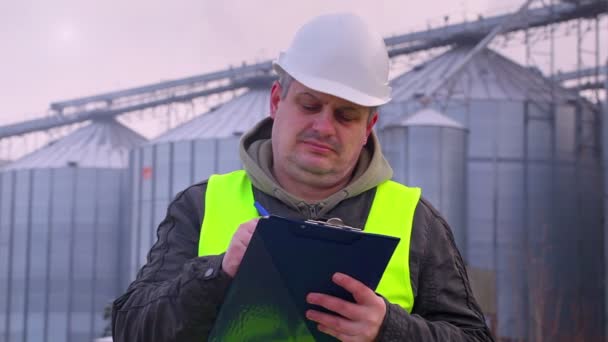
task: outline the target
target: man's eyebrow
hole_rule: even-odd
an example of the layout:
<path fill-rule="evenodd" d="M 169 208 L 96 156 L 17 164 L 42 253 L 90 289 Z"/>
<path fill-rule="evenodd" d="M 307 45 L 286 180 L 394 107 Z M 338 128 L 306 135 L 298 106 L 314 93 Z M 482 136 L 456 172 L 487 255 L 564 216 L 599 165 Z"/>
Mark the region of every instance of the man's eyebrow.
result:
<path fill-rule="evenodd" d="M 362 108 L 348 104 L 346 104 L 342 106 L 338 106 L 337 109 L 341 111 L 356 112 L 360 112 Z M 306 96 L 311 97 L 316 100 L 322 102 L 322 100 L 318 97 L 311 93 L 307 91 L 304 91 L 297 94 L 296 95 L 297 97 L 301 97 Z"/>
<path fill-rule="evenodd" d="M 339 110 L 344 111 L 350 111 L 359 112 L 360 110 L 360 108 L 355 107 L 347 105 L 343 106 L 338 107 Z"/>
<path fill-rule="evenodd" d="M 307 91 L 303 91 L 305 92 L 298 93 L 297 96 L 299 97 L 306 96 L 311 97 L 318 101 L 320 101 L 320 99 L 316 96 L 313 94 Z"/>

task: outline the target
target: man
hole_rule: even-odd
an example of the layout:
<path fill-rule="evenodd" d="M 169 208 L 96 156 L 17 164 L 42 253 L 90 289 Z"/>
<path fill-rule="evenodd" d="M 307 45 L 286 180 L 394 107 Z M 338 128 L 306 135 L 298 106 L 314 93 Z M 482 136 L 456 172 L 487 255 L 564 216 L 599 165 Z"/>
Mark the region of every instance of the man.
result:
<path fill-rule="evenodd" d="M 389 61 L 383 39 L 368 29 L 359 17 L 348 14 L 319 16 L 301 28 L 287 51 L 274 64 L 280 79 L 271 88 L 270 116 L 244 135 L 241 141 L 240 154 L 245 171 L 210 178 L 185 190 L 170 204 L 166 218 L 158 227 L 158 241 L 151 249 L 147 262 L 125 294 L 114 302 L 113 331 L 115 341 L 204 341 L 210 332 L 226 291 L 239 266 L 257 223 L 256 213 L 246 213 L 257 200 L 273 214 L 298 219 L 318 219 L 339 218 L 347 225 L 372 230 L 381 217 L 401 240 L 376 293 L 348 275 L 336 273 L 331 280 L 353 294 L 356 304 L 323 294 L 311 293 L 305 298 L 309 303 L 323 306 L 339 316 L 308 309 L 304 316 L 318 324 L 318 329 L 343 341 L 492 341 L 491 336 L 471 291 L 464 266 L 447 223 L 420 195 L 420 191 L 390 181 L 392 170 L 382 155 L 379 143 L 372 129 L 378 118 L 377 107 L 391 100 L 388 83 Z"/>

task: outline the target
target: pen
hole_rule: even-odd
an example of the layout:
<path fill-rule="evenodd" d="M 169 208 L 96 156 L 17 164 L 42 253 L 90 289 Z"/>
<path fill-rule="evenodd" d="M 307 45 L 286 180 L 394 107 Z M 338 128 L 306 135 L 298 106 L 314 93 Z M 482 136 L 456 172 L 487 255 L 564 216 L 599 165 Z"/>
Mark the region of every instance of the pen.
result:
<path fill-rule="evenodd" d="M 257 201 L 256 202 L 255 200 L 254 205 L 258 212 L 261 216 L 270 216 L 269 212 Z"/>

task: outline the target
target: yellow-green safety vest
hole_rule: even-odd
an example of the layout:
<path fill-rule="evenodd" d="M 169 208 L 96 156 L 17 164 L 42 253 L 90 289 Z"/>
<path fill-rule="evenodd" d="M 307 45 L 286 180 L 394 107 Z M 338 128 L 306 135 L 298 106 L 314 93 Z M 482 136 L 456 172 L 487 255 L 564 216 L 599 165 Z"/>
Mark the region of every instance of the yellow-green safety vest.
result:
<path fill-rule="evenodd" d="M 392 236 L 400 238 L 400 242 L 391 258 L 376 290 L 390 302 L 399 305 L 411 314 L 414 302 L 409 269 L 410 239 L 414 212 L 420 197 L 421 189 L 407 187 L 399 183 L 391 181 L 385 181 L 378 186 L 364 229 L 367 232 Z M 254 201 L 252 185 L 245 171 L 240 170 L 221 175 L 213 175 L 209 178 L 205 195 L 205 211 L 200 234 L 198 256 L 222 254 L 226 251 L 233 235 L 240 224 L 260 216 L 254 206 Z"/>

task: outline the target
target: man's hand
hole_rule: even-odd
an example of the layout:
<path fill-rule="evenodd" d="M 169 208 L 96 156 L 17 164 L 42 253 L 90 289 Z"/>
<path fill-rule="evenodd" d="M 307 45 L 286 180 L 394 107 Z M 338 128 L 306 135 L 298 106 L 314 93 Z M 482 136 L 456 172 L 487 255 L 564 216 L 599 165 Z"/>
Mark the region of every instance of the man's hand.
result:
<path fill-rule="evenodd" d="M 255 218 L 240 225 L 236 232 L 234 234 L 222 261 L 222 270 L 230 276 L 234 278 L 249 243 L 257 225 L 259 218 Z"/>
<path fill-rule="evenodd" d="M 331 296 L 318 293 L 310 293 L 307 297 L 307 303 L 318 305 L 343 316 L 344 317 L 320 312 L 315 310 L 309 310 L 305 313 L 307 318 L 318 323 L 318 329 L 323 332 L 332 336 L 342 341 L 374 341 L 378 334 L 386 313 L 386 305 L 383 299 L 377 295 L 372 290 L 362 283 L 355 279 L 347 275 L 340 273 L 335 273 L 332 278 L 335 283 L 350 292 L 357 303 L 353 303 Z"/>

